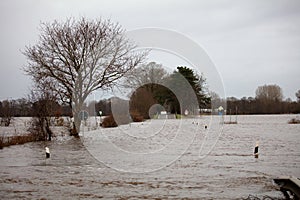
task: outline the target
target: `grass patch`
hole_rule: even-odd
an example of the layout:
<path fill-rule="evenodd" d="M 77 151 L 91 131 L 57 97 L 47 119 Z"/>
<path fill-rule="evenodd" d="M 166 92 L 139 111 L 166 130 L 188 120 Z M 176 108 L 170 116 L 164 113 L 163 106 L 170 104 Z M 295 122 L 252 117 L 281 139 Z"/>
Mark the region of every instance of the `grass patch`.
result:
<path fill-rule="evenodd" d="M 180 119 L 184 118 L 184 116 L 180 114 L 176 114 L 175 117 L 176 115 L 176 119 Z"/>

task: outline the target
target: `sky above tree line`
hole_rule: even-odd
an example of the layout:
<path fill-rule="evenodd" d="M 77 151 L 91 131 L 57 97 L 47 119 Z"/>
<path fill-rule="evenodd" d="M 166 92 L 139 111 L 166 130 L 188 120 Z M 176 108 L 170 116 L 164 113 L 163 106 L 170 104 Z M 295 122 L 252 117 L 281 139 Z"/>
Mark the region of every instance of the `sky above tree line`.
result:
<path fill-rule="evenodd" d="M 83 16 L 92 19 L 101 17 L 110 18 L 115 22 L 119 22 L 126 30 L 131 30 L 146 27 L 155 27 L 177 31 L 193 40 L 203 48 L 214 63 L 223 80 L 226 96 L 234 96 L 240 98 L 244 96 L 255 96 L 256 87 L 266 84 L 278 84 L 283 90 L 284 98 L 296 99 L 295 94 L 300 87 L 300 25 L 300 2 L 296 0 L 285 1 L 281 0 L 227 1 L 167 0 L 163 1 L 155 0 L 150 1 L 130 0 L 123 1 L 111 0 L 88 0 L 84 1 L 78 0 L 48 0 L 44 1 L 36 0 L 1 0 L 0 5 L 0 23 L 1 27 L 0 38 L 0 68 L 0 100 L 25 97 L 31 86 L 31 82 L 21 69 L 27 62 L 25 56 L 21 53 L 26 45 L 35 44 L 38 40 L 40 22 L 51 22 L 56 19 L 64 20 L 68 17 L 79 17 Z M 161 64 L 166 65 L 176 65 L 177 59 Z M 164 62 L 151 56 L 151 61 Z M 171 66 L 175 69 L 178 66 Z M 177 63 L 181 65 L 185 63 Z"/>

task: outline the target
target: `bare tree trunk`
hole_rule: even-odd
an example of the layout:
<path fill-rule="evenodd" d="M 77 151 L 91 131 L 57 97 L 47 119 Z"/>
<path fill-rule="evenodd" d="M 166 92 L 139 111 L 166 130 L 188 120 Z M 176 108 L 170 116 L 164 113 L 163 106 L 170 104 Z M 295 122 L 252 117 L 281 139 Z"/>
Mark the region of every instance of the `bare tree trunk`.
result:
<path fill-rule="evenodd" d="M 47 116 L 46 121 L 46 132 L 48 136 L 48 141 L 52 141 L 51 140 L 53 133 L 50 128 L 50 117 L 48 118 Z"/>
<path fill-rule="evenodd" d="M 74 132 L 72 134 L 74 135 L 72 136 L 79 137 L 80 128 L 81 124 L 81 121 L 79 117 L 75 115 L 74 118 L 74 122 L 73 126 Z"/>
<path fill-rule="evenodd" d="M 80 98 L 79 101 L 78 99 L 76 103 L 75 101 L 72 110 L 73 108 L 73 116 L 74 120 L 73 124 L 73 128 L 71 132 L 71 135 L 77 137 L 79 137 L 79 135 L 81 124 L 81 120 L 79 114 L 81 110 L 82 112 L 82 108 L 83 102 Z"/>

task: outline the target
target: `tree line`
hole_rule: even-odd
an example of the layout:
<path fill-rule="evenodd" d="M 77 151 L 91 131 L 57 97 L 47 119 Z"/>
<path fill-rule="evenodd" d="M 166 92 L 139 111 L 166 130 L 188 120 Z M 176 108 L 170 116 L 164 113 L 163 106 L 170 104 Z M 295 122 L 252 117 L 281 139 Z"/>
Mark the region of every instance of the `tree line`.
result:
<path fill-rule="evenodd" d="M 300 89 L 295 93 L 296 101 L 293 101 L 289 98 L 284 99 L 282 89 L 277 85 L 265 85 L 257 87 L 255 97 L 244 97 L 240 98 L 232 97 L 228 97 L 225 99 L 221 99 L 218 95 L 212 92 L 207 96 L 211 98 L 211 102 L 204 105 L 200 106 L 200 108 L 212 109 L 212 104 L 216 106 L 221 105 L 226 105 L 226 114 L 293 114 L 300 114 Z M 139 112 L 146 114 L 145 118 L 149 118 L 148 111 L 150 107 L 149 105 L 152 105 L 158 102 L 152 97 L 155 97 L 155 92 L 151 94 L 144 88 L 151 87 L 158 87 L 153 91 L 159 92 L 159 87 L 162 86 L 152 85 L 145 85 L 137 90 L 135 95 L 130 98 L 131 109 L 135 110 L 137 106 L 142 112 Z M 97 102 L 94 102 L 88 105 L 91 111 L 95 106 L 96 112 L 102 111 L 103 115 L 111 115 L 111 99 L 104 99 Z M 170 109 L 170 107 L 165 107 L 165 109 L 171 113 L 175 113 L 175 110 Z"/>
<path fill-rule="evenodd" d="M 9 115 L 13 117 L 32 117 L 35 115 L 34 112 L 34 105 L 39 101 L 33 102 L 26 98 L 20 98 L 18 99 L 13 99 L 0 101 L 0 117 L 5 117 L 3 116 Z M 53 101 L 52 104 L 55 105 L 56 109 L 52 112 L 51 116 L 68 116 L 72 113 L 68 105 L 62 105 L 55 101 Z M 49 104 L 51 104 L 50 102 L 49 100 Z"/>
<path fill-rule="evenodd" d="M 227 114 L 289 114 L 293 113 L 295 114 L 300 113 L 300 89 L 295 94 L 297 100 L 293 101 L 289 98 L 283 100 L 282 89 L 276 85 L 264 85 L 257 88 L 255 97 L 243 97 L 239 99 L 235 97 L 227 97 L 226 100 L 219 98 L 217 94 L 207 96 L 211 98 L 215 105 L 223 104 L 225 102 L 227 105 Z M 40 114 L 43 114 L 50 117 L 72 116 L 72 111 L 69 105 L 63 104 L 53 100 L 35 100 L 27 98 L 22 98 L 18 99 L 13 99 L 0 101 L 0 109 L 1 125 L 8 126 L 13 117 L 34 117 Z M 120 99 L 118 101 L 125 103 L 131 104 L 131 110 L 137 110 L 145 118 L 149 118 L 148 111 L 152 104 L 165 102 L 166 101 L 161 99 L 169 99 L 167 95 L 163 97 L 163 93 L 159 94 L 160 90 L 165 90 L 166 93 L 170 91 L 157 84 L 150 84 L 138 88 L 128 101 Z M 94 101 L 84 105 L 83 109 L 87 110 L 91 116 L 97 115 L 100 116 L 99 112 L 100 110 L 103 116 L 107 116 L 112 114 L 111 105 L 112 98 L 102 99 L 98 101 Z M 174 114 L 176 110 L 172 110 L 172 106 L 169 105 L 168 111 Z M 210 109 L 211 103 L 206 104 L 201 108 L 206 108 Z M 177 106 L 178 101 L 173 105 Z M 180 108 L 177 112 L 180 113 Z M 150 91 L 155 91 L 152 93 L 148 91 Z"/>
<path fill-rule="evenodd" d="M 283 93 L 281 88 L 277 85 L 265 85 L 259 86 L 256 90 L 256 97 L 243 97 L 240 99 L 233 97 L 229 97 L 226 99 L 227 105 L 227 114 L 231 113 L 232 114 L 290 114 L 295 114 L 300 113 L 300 89 L 295 94 L 297 100 L 293 101 L 289 98 L 283 100 Z"/>

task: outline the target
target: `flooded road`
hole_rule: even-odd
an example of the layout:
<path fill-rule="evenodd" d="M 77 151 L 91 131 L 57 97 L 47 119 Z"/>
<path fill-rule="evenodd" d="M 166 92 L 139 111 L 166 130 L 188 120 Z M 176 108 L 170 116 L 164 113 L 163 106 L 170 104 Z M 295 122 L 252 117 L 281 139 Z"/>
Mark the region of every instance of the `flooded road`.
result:
<path fill-rule="evenodd" d="M 210 122 L 210 117 L 202 117 L 198 119 L 172 120 L 165 122 L 163 128 L 152 131 L 158 126 L 153 122 L 145 122 L 142 126 L 138 124 L 126 125 L 120 128 L 103 130 L 97 135 L 97 131 L 83 134 L 82 141 L 71 137 L 57 138 L 50 142 L 39 142 L 13 146 L 0 150 L 0 193 L 1 199 L 149 199 L 183 198 L 192 199 L 245 199 L 251 195 L 261 198 L 268 196 L 277 199 L 284 199 L 277 187 L 273 185 L 272 179 L 281 176 L 291 176 L 300 177 L 300 124 L 288 124 L 287 121 L 296 116 L 288 115 L 266 115 L 262 116 L 238 116 L 238 124 L 224 125 L 222 133 L 218 134 L 219 129 L 204 130 L 204 125 L 213 126 Z M 151 157 L 146 156 L 158 149 L 160 150 L 177 136 L 171 135 L 178 130 L 186 136 L 181 138 L 176 145 Z M 143 153 L 144 160 L 127 157 L 113 151 L 113 145 L 122 149 L 126 152 Z M 259 141 L 259 159 L 254 158 L 253 151 L 256 141 Z M 44 147 L 49 146 L 51 153 L 51 159 L 45 159 Z M 211 143 L 211 148 L 206 148 L 209 140 L 215 140 L 217 144 Z M 120 135 L 120 132 L 127 132 L 134 134 L 130 136 Z M 148 137 L 139 138 L 137 133 L 142 133 Z M 149 131 L 159 133 L 162 135 L 149 135 Z M 145 172 L 140 171 L 144 165 Z M 212 139 L 209 135 L 218 137 Z M 206 144 L 202 143 L 206 139 Z"/>

